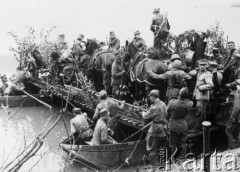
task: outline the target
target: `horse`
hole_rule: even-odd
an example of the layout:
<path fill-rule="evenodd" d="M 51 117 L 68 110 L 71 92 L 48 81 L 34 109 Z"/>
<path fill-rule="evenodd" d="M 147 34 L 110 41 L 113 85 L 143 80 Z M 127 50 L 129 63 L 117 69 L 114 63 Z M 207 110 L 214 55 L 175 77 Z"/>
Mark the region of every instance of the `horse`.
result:
<path fill-rule="evenodd" d="M 126 44 L 126 53 L 124 59 L 124 63 L 128 63 L 128 65 L 130 60 L 132 62 L 131 63 L 129 67 L 130 78 L 134 85 L 134 95 L 135 99 L 140 99 L 144 98 L 151 89 L 158 89 L 160 92 L 160 98 L 163 99 L 165 94 L 166 86 L 166 82 L 161 80 L 158 80 L 154 79 L 153 75 L 161 74 L 167 71 L 167 67 L 162 61 L 160 58 L 161 57 L 159 53 L 160 52 L 154 51 L 149 54 L 146 54 L 142 52 L 139 52 L 132 43 L 132 41 L 129 45 L 127 41 Z"/>

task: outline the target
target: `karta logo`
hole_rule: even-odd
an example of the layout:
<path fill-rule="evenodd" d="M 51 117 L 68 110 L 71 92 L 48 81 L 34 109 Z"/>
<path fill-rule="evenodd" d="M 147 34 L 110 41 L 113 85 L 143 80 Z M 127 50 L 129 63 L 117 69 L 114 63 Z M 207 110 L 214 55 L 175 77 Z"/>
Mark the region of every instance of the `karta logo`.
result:
<path fill-rule="evenodd" d="M 239 169 L 237 162 L 240 161 L 237 156 L 233 153 L 228 152 L 224 154 L 220 153 L 219 153 L 215 150 L 216 151 L 212 154 L 209 153 L 205 154 L 203 153 L 199 156 L 194 155 L 196 154 L 190 153 L 187 154 L 182 162 L 176 161 L 176 157 L 180 157 L 179 156 L 183 150 L 175 148 L 177 149 L 174 150 L 165 148 L 161 148 L 158 152 L 158 169 L 162 171 L 166 170 L 171 171 L 171 169 L 176 168 L 179 170 L 190 171 L 204 171 L 206 162 L 210 160 L 210 164 L 206 164 L 210 166 L 211 170 L 218 171 L 238 171 Z"/>

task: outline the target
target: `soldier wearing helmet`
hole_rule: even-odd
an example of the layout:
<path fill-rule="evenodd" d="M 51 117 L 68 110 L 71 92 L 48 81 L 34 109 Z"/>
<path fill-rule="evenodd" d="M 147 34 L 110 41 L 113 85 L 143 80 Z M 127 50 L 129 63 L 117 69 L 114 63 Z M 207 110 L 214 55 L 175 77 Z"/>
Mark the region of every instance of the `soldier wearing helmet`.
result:
<path fill-rule="evenodd" d="M 166 103 L 168 103 L 171 99 L 175 99 L 177 98 L 179 94 L 179 90 L 183 87 L 186 86 L 185 79 L 191 79 L 191 76 L 185 73 L 182 69 L 182 62 L 179 60 L 175 60 L 172 64 L 172 68 L 171 70 L 164 73 L 165 74 L 156 75 L 156 74 L 152 76 L 153 78 L 158 79 L 164 79 L 168 80 L 168 85 L 166 98 Z"/>
<path fill-rule="evenodd" d="M 113 51 L 119 50 L 120 48 L 120 41 L 116 36 L 115 32 L 111 31 L 110 33 L 109 44 L 109 49 Z"/>
<path fill-rule="evenodd" d="M 140 34 L 141 35 L 140 31 L 136 30 L 138 31 L 134 32 L 134 37 L 132 42 L 136 49 L 140 50 L 138 51 L 142 51 L 146 50 L 147 47 L 145 41 L 141 38 Z"/>
<path fill-rule="evenodd" d="M 172 66 L 172 63 L 176 60 L 181 60 L 180 56 L 177 54 L 173 54 L 171 57 L 170 61 L 171 61 L 169 65 L 168 66 L 168 70 L 171 70 Z"/>
<path fill-rule="evenodd" d="M 198 60 L 199 71 L 197 74 L 197 79 L 195 88 L 194 92 L 194 96 L 196 100 L 197 113 L 196 114 L 196 124 L 194 127 L 191 131 L 192 132 L 196 132 L 200 130 L 201 128 L 202 121 L 206 119 L 206 108 L 208 103 L 210 99 L 210 90 L 214 87 L 212 78 L 212 73 L 208 71 L 207 72 L 208 63 L 206 59 L 201 59 L 203 60 Z"/>

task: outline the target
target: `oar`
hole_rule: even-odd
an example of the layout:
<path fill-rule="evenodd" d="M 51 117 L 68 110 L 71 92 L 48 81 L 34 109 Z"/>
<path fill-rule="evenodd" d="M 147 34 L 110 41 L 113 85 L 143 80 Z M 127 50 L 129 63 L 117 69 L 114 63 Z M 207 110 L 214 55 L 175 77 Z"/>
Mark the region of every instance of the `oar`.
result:
<path fill-rule="evenodd" d="M 39 102 L 50 109 L 51 111 L 52 108 L 53 107 L 48 104 L 38 99 L 24 90 L 23 91 L 25 94 Z"/>
<path fill-rule="evenodd" d="M 141 131 L 145 129 L 150 126 L 153 122 L 150 122 L 150 123 L 146 125 L 142 128 L 136 132 L 131 135 L 127 138 L 120 142 L 121 143 L 125 142 L 125 141 L 139 133 Z"/>

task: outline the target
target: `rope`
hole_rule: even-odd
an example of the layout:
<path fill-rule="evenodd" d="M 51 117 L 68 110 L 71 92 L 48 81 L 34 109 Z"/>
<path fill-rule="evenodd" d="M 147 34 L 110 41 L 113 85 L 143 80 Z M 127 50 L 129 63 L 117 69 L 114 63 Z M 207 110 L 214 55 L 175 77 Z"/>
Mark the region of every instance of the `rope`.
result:
<path fill-rule="evenodd" d="M 124 163 L 119 166 L 116 170 L 119 171 L 119 169 L 123 167 L 125 164 L 129 165 L 129 161 L 131 158 L 137 147 L 137 146 L 139 143 L 141 139 L 143 134 L 143 129 L 142 132 L 136 144 L 135 145 L 133 150 L 130 155 L 126 158 Z"/>

